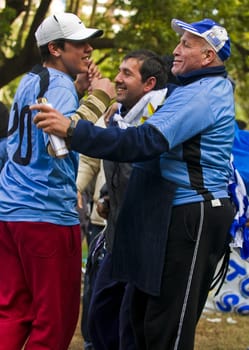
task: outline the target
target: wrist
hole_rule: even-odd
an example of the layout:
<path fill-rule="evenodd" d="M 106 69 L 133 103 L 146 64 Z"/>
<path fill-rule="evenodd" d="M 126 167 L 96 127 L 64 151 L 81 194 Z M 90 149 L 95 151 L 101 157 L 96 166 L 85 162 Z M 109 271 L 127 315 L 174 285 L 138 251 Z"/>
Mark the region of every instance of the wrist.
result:
<path fill-rule="evenodd" d="M 87 89 L 81 87 L 80 84 L 79 84 L 76 82 L 74 83 L 76 90 L 79 100 L 84 97 L 85 93 Z"/>
<path fill-rule="evenodd" d="M 67 129 L 66 134 L 65 140 L 67 148 L 70 149 L 71 147 L 71 141 L 76 125 L 77 124 L 75 120 L 71 118 L 68 119 L 70 119 L 70 123 Z"/>

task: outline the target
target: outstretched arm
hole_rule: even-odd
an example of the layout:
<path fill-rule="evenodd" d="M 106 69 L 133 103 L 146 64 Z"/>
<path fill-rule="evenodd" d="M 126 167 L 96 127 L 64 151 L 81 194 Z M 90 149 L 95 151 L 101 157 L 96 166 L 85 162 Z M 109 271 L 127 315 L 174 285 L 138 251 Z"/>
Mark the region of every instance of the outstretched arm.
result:
<path fill-rule="evenodd" d="M 146 123 L 138 127 L 129 127 L 125 130 L 117 127 L 110 127 L 106 129 L 100 128 L 85 120 L 79 120 L 76 126 L 71 139 L 71 149 L 91 157 L 105 159 L 122 162 L 129 162 L 149 160 L 167 151 L 168 149 L 168 143 L 164 136 L 153 126 Z M 54 134 L 60 137 L 67 137 L 67 130 L 70 125 L 70 119 L 66 118 L 60 113 L 51 107 L 47 106 L 34 105 L 30 108 L 41 110 L 35 117 L 34 120 L 38 128 L 43 128 L 44 132 Z"/>

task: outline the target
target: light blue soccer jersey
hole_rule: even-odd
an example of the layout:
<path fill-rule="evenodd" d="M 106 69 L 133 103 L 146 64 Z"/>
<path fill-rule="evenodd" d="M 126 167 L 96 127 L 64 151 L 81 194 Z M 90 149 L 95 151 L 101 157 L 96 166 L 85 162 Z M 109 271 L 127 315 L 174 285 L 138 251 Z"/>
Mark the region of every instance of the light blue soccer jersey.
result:
<path fill-rule="evenodd" d="M 165 103 L 147 122 L 157 128 L 164 136 L 169 144 L 170 151 L 161 155 L 161 173 L 164 178 L 177 184 L 177 188 L 174 203 L 176 205 L 192 202 L 201 201 L 205 199 L 228 197 L 227 186 L 231 170 L 230 165 L 230 155 L 233 143 L 234 133 L 234 109 L 232 85 L 228 79 L 219 76 L 215 77 L 204 77 L 188 85 L 176 88 L 168 98 Z"/>
<path fill-rule="evenodd" d="M 28 73 L 22 80 L 16 93 L 10 114 L 9 127 L 9 135 L 7 143 L 8 157 L 6 165 L 1 173 L 0 184 L 0 221 L 12 221 L 47 222 L 64 225 L 73 225 L 79 223 L 76 207 L 76 187 L 75 183 L 78 166 L 78 153 L 70 152 L 65 158 L 61 159 L 50 156 L 47 151 L 48 135 L 36 127 L 33 122 L 33 118 L 37 111 L 30 111 L 28 106 L 35 103 L 40 90 L 40 77 L 33 73 Z M 72 115 L 78 107 L 79 103 L 73 80 L 66 73 L 49 68 L 50 80 L 45 96 L 50 104 L 66 116 Z"/>

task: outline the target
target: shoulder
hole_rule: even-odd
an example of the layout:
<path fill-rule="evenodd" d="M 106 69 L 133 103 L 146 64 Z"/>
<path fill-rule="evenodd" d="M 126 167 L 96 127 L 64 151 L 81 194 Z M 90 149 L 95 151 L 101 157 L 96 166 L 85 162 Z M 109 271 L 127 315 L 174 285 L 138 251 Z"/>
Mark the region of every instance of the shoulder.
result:
<path fill-rule="evenodd" d="M 73 86 L 73 88 L 76 92 L 73 79 L 68 75 L 61 71 L 56 70 L 51 68 L 48 69 L 49 73 L 50 80 L 49 82 L 50 88 L 62 88 L 71 89 Z"/>

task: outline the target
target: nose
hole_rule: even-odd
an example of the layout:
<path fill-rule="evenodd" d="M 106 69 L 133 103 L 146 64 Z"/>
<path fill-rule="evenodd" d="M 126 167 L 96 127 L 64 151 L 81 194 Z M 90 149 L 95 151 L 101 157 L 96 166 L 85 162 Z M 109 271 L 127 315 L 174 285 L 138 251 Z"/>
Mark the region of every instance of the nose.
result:
<path fill-rule="evenodd" d="M 175 48 L 173 51 L 173 55 L 175 56 L 179 54 L 180 42 Z"/>
<path fill-rule="evenodd" d="M 122 82 L 122 75 L 120 71 L 115 77 L 114 80 L 115 83 L 120 82 Z"/>
<path fill-rule="evenodd" d="M 89 42 L 86 42 L 84 46 L 84 50 L 88 52 L 92 52 L 93 51 L 93 47 L 91 46 Z"/>

